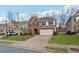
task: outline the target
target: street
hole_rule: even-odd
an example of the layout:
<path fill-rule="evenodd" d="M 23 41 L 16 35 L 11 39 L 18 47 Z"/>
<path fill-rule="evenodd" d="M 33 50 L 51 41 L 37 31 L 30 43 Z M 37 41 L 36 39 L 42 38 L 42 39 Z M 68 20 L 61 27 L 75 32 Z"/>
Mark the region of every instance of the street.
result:
<path fill-rule="evenodd" d="M 0 53 L 41 53 L 43 52 L 32 50 L 28 49 L 16 48 L 16 47 L 4 46 L 0 45 Z"/>

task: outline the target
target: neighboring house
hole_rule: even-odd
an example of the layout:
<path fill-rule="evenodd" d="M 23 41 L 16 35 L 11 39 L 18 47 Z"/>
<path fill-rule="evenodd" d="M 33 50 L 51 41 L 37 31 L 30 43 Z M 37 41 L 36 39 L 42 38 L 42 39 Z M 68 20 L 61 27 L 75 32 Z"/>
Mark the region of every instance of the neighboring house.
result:
<path fill-rule="evenodd" d="M 13 30 L 11 31 L 18 33 L 19 35 L 21 31 L 22 32 L 25 28 L 27 32 L 28 22 L 27 21 L 19 22 L 13 21 L 9 23 L 8 26 L 7 26 L 9 31 L 10 31 Z"/>
<path fill-rule="evenodd" d="M 6 31 L 9 32 L 15 32 L 19 34 L 21 33 L 19 32 L 23 32 L 21 31 L 26 30 L 27 32 L 28 22 L 27 21 L 19 22 L 11 21 L 13 22 L 10 22 L 6 24 L 0 24 L 0 32 L 2 32 L 6 33 Z"/>
<path fill-rule="evenodd" d="M 79 30 L 79 11 L 77 12 L 71 17 L 69 19 L 66 23 L 66 26 L 67 32 L 73 33 L 71 32 L 77 32 L 78 34 Z"/>
<path fill-rule="evenodd" d="M 56 32 L 56 25 L 53 23 L 55 23 L 55 19 L 50 17 L 43 17 L 39 18 L 36 16 L 32 16 L 29 21 L 29 25 L 28 23 L 29 28 L 29 32 L 33 35 L 37 34 L 40 35 L 53 35 L 54 32 Z"/>
<path fill-rule="evenodd" d="M 6 29 L 6 24 L 0 24 L 0 34 L 1 32 L 4 33 L 5 32 L 4 29 Z"/>

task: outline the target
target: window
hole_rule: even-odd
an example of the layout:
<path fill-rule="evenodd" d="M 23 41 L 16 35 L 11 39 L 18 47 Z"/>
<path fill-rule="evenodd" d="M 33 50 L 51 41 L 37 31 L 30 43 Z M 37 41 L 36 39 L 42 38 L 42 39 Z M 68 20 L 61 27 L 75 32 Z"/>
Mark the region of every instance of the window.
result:
<path fill-rule="evenodd" d="M 79 17 L 76 17 L 76 21 L 79 22 Z"/>
<path fill-rule="evenodd" d="M 34 24 L 37 24 L 35 21 Z"/>
<path fill-rule="evenodd" d="M 55 21 L 53 21 L 53 25 L 55 25 Z"/>
<path fill-rule="evenodd" d="M 52 25 L 53 25 L 53 21 L 49 21 L 49 24 Z"/>
<path fill-rule="evenodd" d="M 44 22 L 42 22 L 42 25 L 46 25 L 46 23 Z"/>
<path fill-rule="evenodd" d="M 42 25 L 49 26 L 49 22 L 47 21 L 42 21 Z"/>
<path fill-rule="evenodd" d="M 49 26 L 49 22 L 47 20 L 46 22 L 46 26 Z"/>

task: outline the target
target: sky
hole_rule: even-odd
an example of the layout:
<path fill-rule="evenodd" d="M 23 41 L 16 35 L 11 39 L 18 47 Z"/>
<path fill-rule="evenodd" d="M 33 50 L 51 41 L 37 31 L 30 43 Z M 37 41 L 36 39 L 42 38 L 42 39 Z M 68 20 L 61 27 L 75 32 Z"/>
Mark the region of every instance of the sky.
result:
<path fill-rule="evenodd" d="M 60 11 L 64 9 L 64 5 L 0 5 L 0 23 L 3 22 L 4 23 L 7 18 L 7 15 L 10 10 L 13 14 L 15 18 L 18 12 L 19 14 L 20 19 L 22 22 L 24 17 L 24 20 L 28 20 L 32 14 L 36 13 L 37 11 L 39 14 L 39 15 L 43 16 L 47 13 L 50 13 L 48 12 L 55 10 L 53 11 L 57 10 Z"/>
<path fill-rule="evenodd" d="M 16 15 L 18 12 L 20 17 L 22 20 L 22 16 L 23 17 L 27 18 L 28 21 L 28 19 L 32 14 L 37 12 L 40 13 L 45 14 L 47 12 L 54 11 L 52 10 L 56 11 L 54 10 L 58 11 L 58 12 L 63 10 L 64 9 L 64 5 L 0 5 L 0 22 L 3 21 L 4 22 L 6 18 L 7 20 L 7 15 L 10 10 L 14 15 L 16 18 Z"/>
<path fill-rule="evenodd" d="M 79 5 L 0 5 L 0 24 L 3 23 L 5 23 L 5 20 L 9 21 L 7 17 L 8 16 L 8 12 L 12 12 L 13 14 L 14 19 L 12 20 L 17 20 L 17 13 L 19 13 L 19 21 L 28 21 L 31 16 L 33 15 L 37 15 L 39 17 L 45 17 L 46 16 L 55 17 L 56 14 L 56 19 L 59 23 L 59 16 L 63 14 L 62 13 L 63 11 L 66 16 L 69 15 L 70 11 L 69 12 L 68 14 L 66 13 L 68 9 L 71 10 L 72 9 L 76 9 L 73 11 L 75 12 L 77 8 L 78 11 L 79 9 Z M 74 14 L 73 12 L 72 16 Z M 68 17 L 67 16 L 67 18 L 68 18 Z"/>
<path fill-rule="evenodd" d="M 33 12 L 38 12 L 36 11 L 40 12 L 48 10 L 62 10 L 64 7 L 64 5 L 0 5 L 0 16 L 3 15 L 7 14 L 8 11 L 11 11 L 15 13 L 18 12 L 25 12 L 31 15 Z"/>

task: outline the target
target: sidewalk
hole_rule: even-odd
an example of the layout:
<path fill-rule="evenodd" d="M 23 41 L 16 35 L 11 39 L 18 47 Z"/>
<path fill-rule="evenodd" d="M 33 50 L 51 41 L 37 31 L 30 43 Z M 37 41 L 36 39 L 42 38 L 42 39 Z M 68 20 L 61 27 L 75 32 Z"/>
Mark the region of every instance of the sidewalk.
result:
<path fill-rule="evenodd" d="M 78 52 L 79 54 L 79 51 L 73 51 L 69 48 L 74 48 L 79 49 L 79 46 L 77 45 L 71 45 L 59 44 L 48 44 L 45 46 L 50 47 L 56 47 L 61 48 L 65 48 L 69 51 L 67 52 L 74 53 Z"/>

